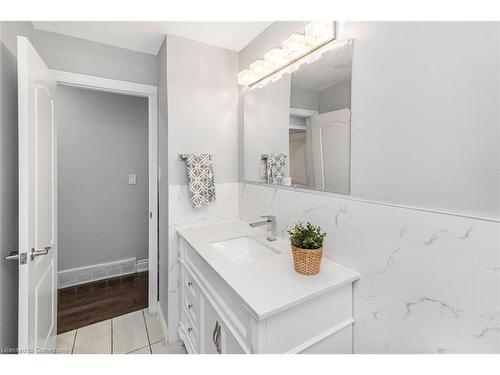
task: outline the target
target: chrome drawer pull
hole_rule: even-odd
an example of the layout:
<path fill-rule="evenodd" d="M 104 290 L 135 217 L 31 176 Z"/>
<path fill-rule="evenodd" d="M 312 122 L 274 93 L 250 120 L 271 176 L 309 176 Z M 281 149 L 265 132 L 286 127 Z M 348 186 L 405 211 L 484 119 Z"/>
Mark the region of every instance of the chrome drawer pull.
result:
<path fill-rule="evenodd" d="M 220 341 L 221 335 L 221 326 L 219 323 L 215 339 L 217 352 L 219 354 L 221 354 L 221 345 Z"/>
<path fill-rule="evenodd" d="M 218 330 L 218 326 L 219 324 L 217 320 L 212 334 L 213 343 L 217 346 L 216 339 L 216 335 Z"/>
<path fill-rule="evenodd" d="M 220 354 L 221 354 L 220 336 L 221 336 L 221 327 L 218 321 L 216 321 L 212 337 L 214 345 L 215 345 L 217 353 Z"/>

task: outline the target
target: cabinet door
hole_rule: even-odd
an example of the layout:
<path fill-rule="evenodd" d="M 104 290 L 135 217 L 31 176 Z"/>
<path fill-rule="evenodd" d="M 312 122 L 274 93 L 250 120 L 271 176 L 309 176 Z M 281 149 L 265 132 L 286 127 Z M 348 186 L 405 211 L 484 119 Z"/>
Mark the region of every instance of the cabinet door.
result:
<path fill-rule="evenodd" d="M 201 341 L 202 345 L 201 352 L 203 354 L 221 354 L 221 338 L 222 331 L 221 324 L 221 320 L 213 307 L 205 297 L 201 297 L 202 307 L 202 334 Z"/>

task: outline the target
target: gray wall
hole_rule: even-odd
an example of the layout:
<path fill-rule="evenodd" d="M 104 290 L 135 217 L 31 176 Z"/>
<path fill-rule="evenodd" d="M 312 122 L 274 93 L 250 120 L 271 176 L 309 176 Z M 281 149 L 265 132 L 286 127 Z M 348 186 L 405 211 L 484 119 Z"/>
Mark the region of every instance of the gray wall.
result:
<path fill-rule="evenodd" d="M 147 99 L 123 95 L 59 86 L 55 112 L 58 129 L 58 190 L 59 270 L 67 269 L 133 257 L 139 259 L 148 259 L 148 110 Z M 136 173 L 137 185 L 128 185 L 128 173 Z"/>
<path fill-rule="evenodd" d="M 40 30 L 35 30 L 34 37 L 34 46 L 49 67 L 49 68 L 109 78 L 153 85 L 157 85 L 157 60 L 155 55 L 146 54 L 77 38 Z"/>
<path fill-rule="evenodd" d="M 174 185 L 186 184 L 185 164 L 179 162 L 176 157 L 178 153 L 200 152 L 213 153 L 215 158 L 215 183 L 238 182 L 237 103 L 237 82 L 238 56 L 236 52 L 211 46 L 206 44 L 174 36 L 167 35 L 168 106 L 170 155 L 169 184 Z"/>
<path fill-rule="evenodd" d="M 168 252 L 169 248 L 168 227 L 169 224 L 168 219 L 169 214 L 168 200 L 169 196 L 168 181 L 168 118 L 167 95 L 167 52 L 166 37 L 157 55 L 158 79 L 158 118 L 159 140 L 159 164 L 161 172 L 159 184 L 159 256 L 159 299 L 161 311 L 167 314 L 168 308 Z"/>
<path fill-rule="evenodd" d="M 294 116 L 290 115 L 289 118 L 289 124 L 292 125 L 301 126 L 305 128 L 306 124 L 306 118 L 302 117 Z"/>
<path fill-rule="evenodd" d="M 164 260 L 160 260 L 160 307 L 169 324 L 169 340 L 177 340 L 176 328 L 179 317 L 179 304 L 167 305 L 166 298 L 179 299 L 179 287 L 178 243 L 175 230 L 175 226 L 203 221 L 236 219 L 238 210 L 238 134 L 237 130 L 238 88 L 237 82 L 238 64 L 238 56 L 236 52 L 178 37 L 168 35 L 166 45 L 166 66 L 168 85 L 167 99 L 168 113 L 168 157 L 169 213 L 168 220 L 169 230 L 168 263 L 169 269 L 165 267 Z M 204 208 L 193 208 L 189 200 L 186 177 L 185 164 L 176 159 L 178 153 L 200 152 L 213 153 L 215 157 L 215 176 L 217 200 Z M 164 280 L 168 277 L 168 293 Z M 165 142 L 165 138 L 161 136 L 161 142 Z M 161 231 L 166 230 L 162 223 Z M 162 246 L 161 258 L 164 250 Z"/>
<path fill-rule="evenodd" d="M 0 158 L 0 347 L 17 347 L 18 293 L 18 267 L 16 263 L 3 261 L 3 257 L 13 250 L 17 250 L 18 246 L 18 164 L 17 71 L 17 45 L 16 36 L 21 35 L 32 38 L 33 29 L 30 22 L 0 22 Z"/>
<path fill-rule="evenodd" d="M 291 86 L 290 107 L 313 110 L 323 113 L 337 110 L 345 108 L 350 108 L 351 102 L 350 98 L 351 92 L 351 81 L 349 80 L 327 87 L 320 91 L 314 91 Z"/>
<path fill-rule="evenodd" d="M 352 81 L 348 80 L 328 87 L 320 91 L 318 97 L 318 111 L 321 115 L 321 113 L 329 112 L 342 109 L 351 107 L 351 82 Z"/>
<path fill-rule="evenodd" d="M 499 67 L 500 23 L 479 22 L 349 22 L 344 25 L 345 37 L 354 38 L 352 77 L 352 161 L 351 194 L 355 197 L 392 203 L 480 216 L 500 217 L 500 192 L 499 101 Z M 240 52 L 240 69 L 281 43 L 285 36 L 297 31 L 296 25 L 278 22 L 272 25 Z M 240 144 L 243 123 L 240 115 Z"/>
<path fill-rule="evenodd" d="M 290 94 L 290 107 L 318 111 L 319 93 L 314 91 L 292 86 Z"/>
<path fill-rule="evenodd" d="M 500 23 L 456 22 L 438 23 L 429 22 L 346 23 L 345 34 L 355 40 L 353 52 L 352 101 L 352 194 L 359 197 L 440 210 L 483 216 L 500 217 L 500 192 L 499 101 L 499 75 Z"/>

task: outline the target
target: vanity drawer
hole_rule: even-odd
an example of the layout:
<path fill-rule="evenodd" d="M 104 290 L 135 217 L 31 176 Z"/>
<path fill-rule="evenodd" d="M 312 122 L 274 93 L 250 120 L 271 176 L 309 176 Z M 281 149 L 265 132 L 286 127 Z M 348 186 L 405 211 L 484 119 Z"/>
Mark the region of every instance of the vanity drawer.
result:
<path fill-rule="evenodd" d="M 199 291 L 200 291 L 199 287 L 194 279 L 190 274 L 189 271 L 184 268 L 183 277 L 183 287 L 186 292 L 186 294 L 190 294 L 193 299 L 197 303 L 199 296 Z"/>
<path fill-rule="evenodd" d="M 181 311 L 186 311 L 186 314 L 188 314 L 194 324 L 199 324 L 200 304 L 200 289 L 197 283 L 194 278 L 186 268 L 181 264 L 181 280 L 182 284 L 181 293 Z"/>
<path fill-rule="evenodd" d="M 197 324 L 199 321 L 199 299 L 193 296 L 193 294 L 188 291 L 187 290 L 184 294 L 183 292 L 184 298 L 183 303 L 183 307 L 188 315 L 189 315 L 193 322 Z"/>
<path fill-rule="evenodd" d="M 199 352 L 199 344 L 198 339 L 199 337 L 198 332 L 198 328 L 197 324 L 194 323 L 190 317 L 189 313 L 183 308 L 181 312 L 181 314 L 182 324 L 190 342 L 193 347 L 195 352 Z"/>

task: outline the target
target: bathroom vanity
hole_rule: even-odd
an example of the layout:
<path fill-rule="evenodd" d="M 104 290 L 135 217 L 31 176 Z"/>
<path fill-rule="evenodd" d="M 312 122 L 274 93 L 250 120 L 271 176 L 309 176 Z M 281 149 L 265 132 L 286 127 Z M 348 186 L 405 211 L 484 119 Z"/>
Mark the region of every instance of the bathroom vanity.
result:
<path fill-rule="evenodd" d="M 352 284 L 360 277 L 357 272 L 324 258 L 319 275 L 305 276 L 295 272 L 289 243 L 283 240 L 267 241 L 264 231 L 251 228 L 245 222 L 231 222 L 178 229 L 180 257 L 181 311 L 178 332 L 189 353 L 210 353 L 233 354 L 256 353 L 352 353 Z"/>

